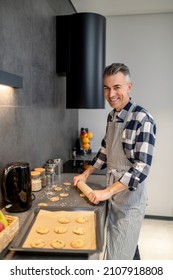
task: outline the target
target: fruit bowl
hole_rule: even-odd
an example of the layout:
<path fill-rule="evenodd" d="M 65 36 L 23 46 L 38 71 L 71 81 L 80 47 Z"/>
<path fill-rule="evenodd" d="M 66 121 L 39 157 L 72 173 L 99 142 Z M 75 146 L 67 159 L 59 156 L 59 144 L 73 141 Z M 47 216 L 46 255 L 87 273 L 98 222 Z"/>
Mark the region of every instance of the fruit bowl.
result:
<path fill-rule="evenodd" d="M 3 230 L 0 233 L 0 253 L 6 248 L 13 239 L 18 231 L 19 229 L 19 218 L 16 216 L 11 216 L 7 215 L 5 216 L 8 222 L 8 226 Z"/>

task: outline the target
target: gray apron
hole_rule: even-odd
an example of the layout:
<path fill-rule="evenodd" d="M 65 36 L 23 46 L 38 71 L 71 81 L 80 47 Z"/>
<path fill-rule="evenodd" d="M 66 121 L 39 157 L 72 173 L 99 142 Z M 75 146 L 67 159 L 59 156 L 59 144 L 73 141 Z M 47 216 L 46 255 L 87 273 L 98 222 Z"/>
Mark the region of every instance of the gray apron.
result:
<path fill-rule="evenodd" d="M 109 199 L 108 206 L 107 226 L 106 259 L 111 260 L 120 260 L 133 259 L 135 252 L 143 219 L 144 218 L 147 198 L 146 189 L 144 183 L 140 183 L 135 191 L 130 191 L 128 188 L 116 194 Z M 122 145 L 122 136 L 123 130 L 130 112 L 131 112 L 135 105 L 135 102 L 131 107 L 129 112 L 128 112 L 124 123 L 115 121 L 116 113 L 113 122 L 109 122 L 108 124 L 106 140 L 107 160 L 108 169 L 107 174 L 107 185 L 110 186 L 120 178 L 132 165 L 125 155 Z"/>

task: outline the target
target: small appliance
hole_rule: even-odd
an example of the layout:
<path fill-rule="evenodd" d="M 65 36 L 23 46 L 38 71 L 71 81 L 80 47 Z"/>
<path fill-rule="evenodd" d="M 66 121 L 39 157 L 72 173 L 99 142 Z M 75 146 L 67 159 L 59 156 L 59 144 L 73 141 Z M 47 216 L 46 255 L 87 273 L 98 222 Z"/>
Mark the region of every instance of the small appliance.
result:
<path fill-rule="evenodd" d="M 2 182 L 1 187 L 2 197 L 3 203 L 5 206 L 6 211 L 11 212 L 22 212 L 27 210 L 31 207 L 32 203 L 31 181 L 31 175 L 29 163 L 25 162 L 11 162 L 6 165 L 2 172 Z"/>

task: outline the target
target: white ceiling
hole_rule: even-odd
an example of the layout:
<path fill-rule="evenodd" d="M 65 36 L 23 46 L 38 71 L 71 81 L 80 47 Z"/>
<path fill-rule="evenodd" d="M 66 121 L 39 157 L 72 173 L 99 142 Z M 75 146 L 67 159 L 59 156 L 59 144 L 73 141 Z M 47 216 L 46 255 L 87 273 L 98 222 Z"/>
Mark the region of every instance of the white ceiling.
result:
<path fill-rule="evenodd" d="M 71 1 L 77 12 L 86 12 L 97 13 L 106 16 L 136 14 L 157 13 L 162 13 L 173 12 L 173 0 L 71 0 Z"/>

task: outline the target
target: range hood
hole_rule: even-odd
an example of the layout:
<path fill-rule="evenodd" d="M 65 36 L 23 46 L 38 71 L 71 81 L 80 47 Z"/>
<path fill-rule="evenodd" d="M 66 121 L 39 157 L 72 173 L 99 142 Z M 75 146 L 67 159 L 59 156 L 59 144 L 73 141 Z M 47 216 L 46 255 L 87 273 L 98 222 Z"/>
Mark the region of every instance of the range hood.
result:
<path fill-rule="evenodd" d="M 66 75 L 66 107 L 80 109 L 78 108 L 93 109 L 101 109 L 105 108 L 105 102 L 103 92 L 103 72 L 105 65 L 105 49 L 106 19 L 101 15 L 93 13 L 77 13 L 72 15 L 58 16 L 56 18 L 56 52 L 57 50 L 56 63 L 57 73 L 60 75 Z"/>

